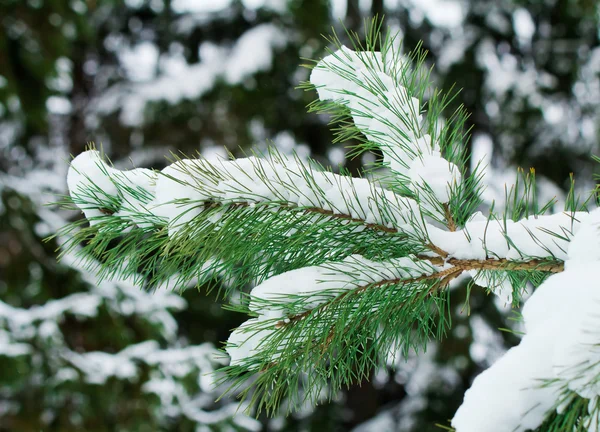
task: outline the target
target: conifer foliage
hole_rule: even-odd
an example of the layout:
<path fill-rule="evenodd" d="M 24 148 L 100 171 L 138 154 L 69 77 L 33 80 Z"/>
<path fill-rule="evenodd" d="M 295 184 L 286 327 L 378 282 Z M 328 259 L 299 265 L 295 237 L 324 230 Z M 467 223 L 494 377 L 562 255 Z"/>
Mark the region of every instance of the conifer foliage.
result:
<path fill-rule="evenodd" d="M 232 361 L 223 371 L 231 392 L 239 391 L 259 408 L 273 414 L 282 404 L 289 409 L 331 397 L 341 388 L 366 378 L 392 353 L 424 349 L 431 338 L 443 338 L 450 326 L 451 290 L 464 273 L 483 288 L 518 306 L 527 287 L 538 286 L 523 310 L 525 333 L 522 342 L 476 379 L 451 424 L 458 431 L 594 430 L 598 423 L 599 337 L 594 308 L 599 300 L 592 266 L 600 257 L 597 215 L 571 193 L 563 212 L 548 213 L 555 203 L 537 203 L 534 172 L 522 174 L 518 184 L 506 189 L 506 207 L 481 213 L 482 166 L 468 170 L 466 114 L 464 108 L 448 111 L 458 93 L 435 90 L 425 66 L 425 53 L 418 48 L 406 55 L 396 35 L 383 32 L 377 20 L 367 27 L 365 43 L 352 33 L 353 48 L 344 47 L 335 36 L 330 40 L 336 48 L 312 66 L 310 81 L 301 86 L 319 95 L 308 110 L 330 115 L 337 142 L 352 141 L 350 157 L 369 151 L 382 156 L 361 178 L 335 172 L 312 161 L 283 155 L 274 150 L 240 159 L 213 161 L 173 157 L 172 164 L 160 172 L 142 169 L 116 171 L 101 153 L 93 149 L 74 158 L 68 176 L 71 203 L 84 212 L 90 227 L 75 222 L 61 231 L 72 239 L 63 246 L 66 254 L 83 244 L 81 254 L 101 278 L 128 277 L 148 289 L 170 280 L 184 287 L 193 281 L 210 284 L 218 275 L 223 295 L 232 297 L 232 307 L 251 317 L 232 333 L 224 349 Z"/>

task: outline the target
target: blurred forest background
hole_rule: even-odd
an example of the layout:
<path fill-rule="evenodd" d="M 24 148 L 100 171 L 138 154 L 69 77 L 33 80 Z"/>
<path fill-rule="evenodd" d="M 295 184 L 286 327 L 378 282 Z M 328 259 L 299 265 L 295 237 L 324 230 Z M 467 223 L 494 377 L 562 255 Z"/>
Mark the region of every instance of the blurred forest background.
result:
<path fill-rule="evenodd" d="M 275 144 L 282 152 L 314 157 L 325 164 L 359 173 L 363 164 L 375 160 L 371 154 L 345 162 L 343 144 L 332 145 L 326 118 L 307 114 L 304 106 L 317 96 L 294 88 L 309 76 L 302 59 L 325 56 L 325 35 L 343 26 L 361 32 L 364 18 L 385 14 L 385 24 L 403 36 L 406 50 L 423 41 L 438 86 L 448 88 L 454 83 L 463 90 L 457 99 L 469 109 L 473 137 L 468 145 L 475 161 L 483 158 L 488 165 L 486 200 L 502 202 L 505 182 L 514 182 L 517 167 L 535 167 L 542 197 L 563 200 L 570 173 L 575 172 L 580 191 L 594 189 L 592 154 L 597 154 L 600 122 L 600 8 L 596 0 L 195 0 L 0 0 L 0 431 L 378 431 L 436 431 L 452 417 L 472 379 L 517 341 L 515 335 L 497 329 L 519 327 L 509 306 L 477 289 L 466 309 L 463 290 L 454 291 L 455 314 L 453 331 L 442 344 L 431 344 L 423 355 L 388 359 L 389 368 L 374 372 L 372 379 L 343 392 L 336 400 L 273 419 L 246 415 L 231 398 L 214 402 L 224 388 L 214 388 L 211 372 L 226 361 L 217 351 L 232 329 L 246 318 L 227 311 L 201 288 L 165 286 L 153 293 L 141 290 L 128 281 L 99 281 L 70 254 L 57 263 L 57 241 L 42 241 L 76 215 L 47 204 L 66 192 L 65 175 L 70 156 L 82 152 L 89 141 L 99 144 L 117 167 L 165 167 L 168 152 L 201 153 L 210 158 Z"/>

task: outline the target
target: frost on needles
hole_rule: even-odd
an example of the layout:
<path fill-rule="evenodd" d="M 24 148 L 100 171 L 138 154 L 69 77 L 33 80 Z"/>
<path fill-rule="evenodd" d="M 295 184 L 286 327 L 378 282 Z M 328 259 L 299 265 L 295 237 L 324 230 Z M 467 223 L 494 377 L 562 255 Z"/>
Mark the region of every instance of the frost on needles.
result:
<path fill-rule="evenodd" d="M 449 286 L 465 272 L 480 286 L 519 306 L 523 290 L 532 285 L 537 287 L 522 309 L 526 332 L 521 342 L 476 379 L 451 423 L 458 432 L 510 432 L 541 428 L 545 430 L 597 430 L 600 394 L 600 319 L 596 311 L 600 301 L 594 269 L 600 259 L 600 213 L 587 211 L 571 194 L 564 212 L 546 214 L 553 204 L 537 204 L 534 173 L 521 175 L 520 184 L 507 188 L 507 206 L 481 214 L 482 167 L 467 171 L 465 112 L 462 107 L 447 115 L 455 94 L 433 89 L 421 50 L 405 55 L 393 35 L 382 36 L 376 24 L 369 29 L 366 44 L 348 48 L 333 39 L 338 48 L 314 65 L 306 89 L 319 93 L 309 110 L 330 114 L 338 143 L 353 138 L 349 157 L 365 151 L 378 151 L 383 161 L 365 171 L 364 179 L 334 173 L 313 161 L 284 156 L 273 149 L 266 154 L 231 160 L 177 159 L 163 171 L 114 169 L 96 149 L 75 157 L 67 176 L 72 203 L 84 212 L 90 225 L 75 223 L 64 229 L 72 235 L 65 251 L 83 244 L 82 256 L 101 278 L 130 276 L 147 289 L 167 281 L 183 288 L 191 283 L 213 283 L 218 277 L 223 296 L 253 289 L 232 303 L 251 317 L 231 334 L 225 350 L 232 361 L 224 370 L 232 389 L 251 399 L 256 407 L 273 413 L 282 403 L 290 409 L 334 395 L 341 387 L 365 378 L 391 352 L 423 349 L 430 338 L 442 338 L 449 327 Z"/>

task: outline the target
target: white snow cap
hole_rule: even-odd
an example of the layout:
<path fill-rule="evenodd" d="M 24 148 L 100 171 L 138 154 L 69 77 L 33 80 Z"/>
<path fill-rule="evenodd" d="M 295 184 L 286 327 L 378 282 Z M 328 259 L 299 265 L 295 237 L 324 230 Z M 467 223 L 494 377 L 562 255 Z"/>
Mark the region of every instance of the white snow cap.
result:
<path fill-rule="evenodd" d="M 600 209 L 596 209 L 584 216 L 586 220 L 582 223 L 577 235 L 570 242 L 568 250 L 569 260 L 566 264 L 575 263 L 583 263 L 585 262 L 592 263 L 600 261 Z"/>
<path fill-rule="evenodd" d="M 552 389 L 539 387 L 542 383 L 537 379 L 551 374 L 551 366 L 547 360 L 551 353 L 551 336 L 546 335 L 527 335 L 518 346 L 511 349 L 491 367 L 476 378 L 472 386 L 465 394 L 464 401 L 452 420 L 452 426 L 459 432 L 523 432 L 529 429 L 534 429 L 542 423 L 546 413 L 556 400 Z"/>
<path fill-rule="evenodd" d="M 155 185 L 157 174 L 151 170 L 140 168 L 124 171 L 118 170 L 107 164 L 97 150 L 89 150 L 80 154 L 71 162 L 67 176 L 67 183 L 70 194 L 74 202 L 84 213 L 91 225 L 98 222 L 98 217 L 104 215 L 101 209 L 119 202 L 119 208 L 114 215 L 131 219 L 135 223 L 141 226 L 146 226 L 150 223 L 147 217 L 141 216 L 141 212 L 152 199 L 155 193 Z"/>
<path fill-rule="evenodd" d="M 158 216 L 169 222 L 169 235 L 174 235 L 178 230 L 202 212 L 202 208 L 199 203 L 208 198 L 200 189 L 197 185 L 201 184 L 201 178 L 197 179 L 190 174 L 198 162 L 194 160 L 184 159 L 176 162 L 164 168 L 158 177 L 156 183 L 156 194 L 152 204 L 152 211 Z"/>
<path fill-rule="evenodd" d="M 409 176 L 414 185 L 417 185 L 417 190 L 424 191 L 424 193 L 432 192 L 433 194 L 440 202 L 445 203 L 449 202 L 451 194 L 451 188 L 456 188 L 461 180 L 461 175 L 457 167 L 452 163 L 441 157 L 440 153 L 436 151 L 434 154 L 428 154 L 414 159 L 410 165 Z"/>
<path fill-rule="evenodd" d="M 273 332 L 265 329 L 256 329 L 258 323 L 258 319 L 250 319 L 243 323 L 230 334 L 225 350 L 229 355 L 231 360 L 229 364 L 233 366 L 243 364 L 245 360 L 260 353 L 262 342 Z"/>
<path fill-rule="evenodd" d="M 82 153 L 75 158 L 71 163 L 67 176 L 67 184 L 69 192 L 75 203 L 83 212 L 91 225 L 96 222 L 95 218 L 104 214 L 98 209 L 103 207 L 103 202 L 117 195 L 117 188 L 111 179 L 111 175 L 115 173 L 116 170 L 106 164 L 98 151 L 91 150 Z"/>
<path fill-rule="evenodd" d="M 499 360 L 475 379 L 471 388 L 466 392 L 464 401 L 451 422 L 458 432 L 484 431 L 489 432 L 520 432 L 539 427 L 547 415 L 555 409 L 560 410 L 560 391 L 563 386 L 583 397 L 594 400 L 600 397 L 600 307 L 600 286 L 597 269 L 600 265 L 600 209 L 589 213 L 570 215 L 576 222 L 576 232 L 568 246 L 568 253 L 561 256 L 565 260 L 565 271 L 551 276 L 535 291 L 523 308 L 526 334 L 519 345 L 511 349 Z M 541 387 L 548 380 L 558 380 L 556 385 Z M 592 415 L 589 430 L 595 430 Z"/>
<path fill-rule="evenodd" d="M 250 157 L 228 161 L 182 160 L 166 168 L 158 177 L 153 212 L 169 221 L 169 233 L 175 232 L 202 211 L 201 201 L 214 200 L 221 203 L 245 203 L 253 205 L 263 202 L 284 202 L 291 206 L 319 208 L 335 214 L 344 214 L 366 222 L 391 227 L 398 227 L 407 225 L 411 216 L 418 213 L 418 208 L 413 200 L 402 197 L 380 187 L 375 186 L 365 179 L 342 176 L 301 165 L 296 161 L 287 160 L 283 157 L 279 160 Z"/>
<path fill-rule="evenodd" d="M 365 285 L 387 280 L 416 277 L 431 273 L 434 269 L 429 264 L 406 257 L 380 262 L 369 260 L 360 255 L 351 255 L 340 262 L 331 262 L 316 266 L 306 267 L 286 272 L 272 277 L 255 287 L 251 293 L 250 309 L 263 315 L 279 317 L 282 315 L 273 315 L 271 311 L 266 311 L 259 300 L 266 300 L 285 304 L 294 301 L 294 296 L 304 296 L 307 308 L 314 307 L 326 301 L 330 296 Z"/>
<path fill-rule="evenodd" d="M 311 83 L 315 86 L 321 100 L 331 100 L 347 106 L 357 128 L 371 141 L 378 144 L 390 169 L 405 177 L 416 193 L 425 191 L 425 179 L 437 200 L 442 203 L 449 202 L 449 188 L 461 182 L 461 175 L 457 166 L 441 157 L 438 142 L 422 132 L 421 101 L 417 98 L 410 95 L 408 90 L 398 82 L 399 71 L 403 66 L 403 58 L 391 53 L 385 56 L 378 52 L 356 52 L 342 45 L 339 50 L 323 58 L 313 69 L 310 78 Z"/>

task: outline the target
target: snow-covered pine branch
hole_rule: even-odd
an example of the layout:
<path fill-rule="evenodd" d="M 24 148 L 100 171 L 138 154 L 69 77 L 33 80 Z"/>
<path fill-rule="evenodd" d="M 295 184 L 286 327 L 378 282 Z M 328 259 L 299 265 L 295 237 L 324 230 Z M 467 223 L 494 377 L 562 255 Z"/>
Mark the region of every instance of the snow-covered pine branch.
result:
<path fill-rule="evenodd" d="M 74 235 L 71 246 L 93 234 L 85 248 L 94 256 L 103 255 L 108 273 L 117 268 L 122 272 L 139 273 L 141 266 L 159 282 L 162 276 L 178 273 L 180 282 L 226 273 L 240 284 L 262 280 L 274 273 L 358 253 L 370 257 L 389 256 L 408 248 L 408 243 L 421 244 L 424 234 L 418 207 L 410 198 L 402 197 L 367 180 L 333 174 L 285 157 L 274 152 L 264 159 L 253 157 L 231 161 L 179 160 L 158 173 L 137 174 L 139 170 L 124 172 L 115 170 L 103 161 L 97 151 L 91 150 L 78 156 L 72 163 L 68 180 L 73 202 L 87 214 L 92 225 Z M 126 232 L 128 236 L 119 250 L 105 250 L 107 237 L 118 238 Z M 169 251 L 158 260 L 143 253 L 159 250 Z M 190 263 L 189 256 L 176 253 L 184 249 L 195 250 L 195 259 Z M 204 267 L 198 267 L 197 262 L 205 262 Z M 142 250 L 139 242 L 144 239 Z"/>
<path fill-rule="evenodd" d="M 598 255 L 597 215 L 572 207 L 556 214 L 544 215 L 549 206 L 538 207 L 530 181 L 523 194 L 515 187 L 513 211 L 480 213 L 481 173 L 466 171 L 464 111 L 461 107 L 448 117 L 441 116 L 454 96 L 432 89 L 420 50 L 403 56 L 394 38 L 371 31 L 366 44 L 352 49 L 341 46 L 315 65 L 307 88 L 317 88 L 319 99 L 310 110 L 328 112 L 339 126 L 336 139 L 356 139 L 351 155 L 367 150 L 380 150 L 387 175 L 378 167 L 362 179 L 335 174 L 315 163 L 286 158 L 274 150 L 266 155 L 223 161 L 179 159 L 160 172 L 146 170 L 116 171 L 94 149 L 80 155 L 72 161 L 68 181 L 72 202 L 88 216 L 90 228 L 66 227 L 75 235 L 67 250 L 84 240 L 86 256 L 100 258 L 99 276 L 126 275 L 149 287 L 173 276 L 182 286 L 191 281 L 210 282 L 216 273 L 232 287 L 243 288 L 249 283 L 256 285 L 237 308 L 254 316 L 232 333 L 226 347 L 232 363 L 225 371 L 235 390 L 254 375 L 251 397 L 258 406 L 273 412 L 285 398 L 290 407 L 334 393 L 340 388 L 368 376 L 390 351 L 423 348 L 431 337 L 442 338 L 449 325 L 449 284 L 466 271 L 476 282 L 517 305 L 528 283 L 539 286 L 523 310 L 527 333 L 522 342 L 476 380 L 452 423 L 459 432 L 524 430 L 538 427 L 559 406 L 558 416 L 574 403 L 597 397 L 597 387 L 580 378 L 600 369 L 600 358 L 596 359 L 587 344 L 600 342 L 584 330 L 594 322 L 590 257 Z M 589 367 L 585 370 L 565 357 L 559 349 L 570 350 Z M 587 315 L 574 317 L 572 305 L 587 306 Z M 568 302 L 562 302 L 564 285 L 571 289 Z M 522 404 L 507 404 L 505 400 L 522 400 Z M 556 386 L 540 386 L 546 382 L 560 383 Z M 491 397 L 499 403 L 487 405 Z"/>

